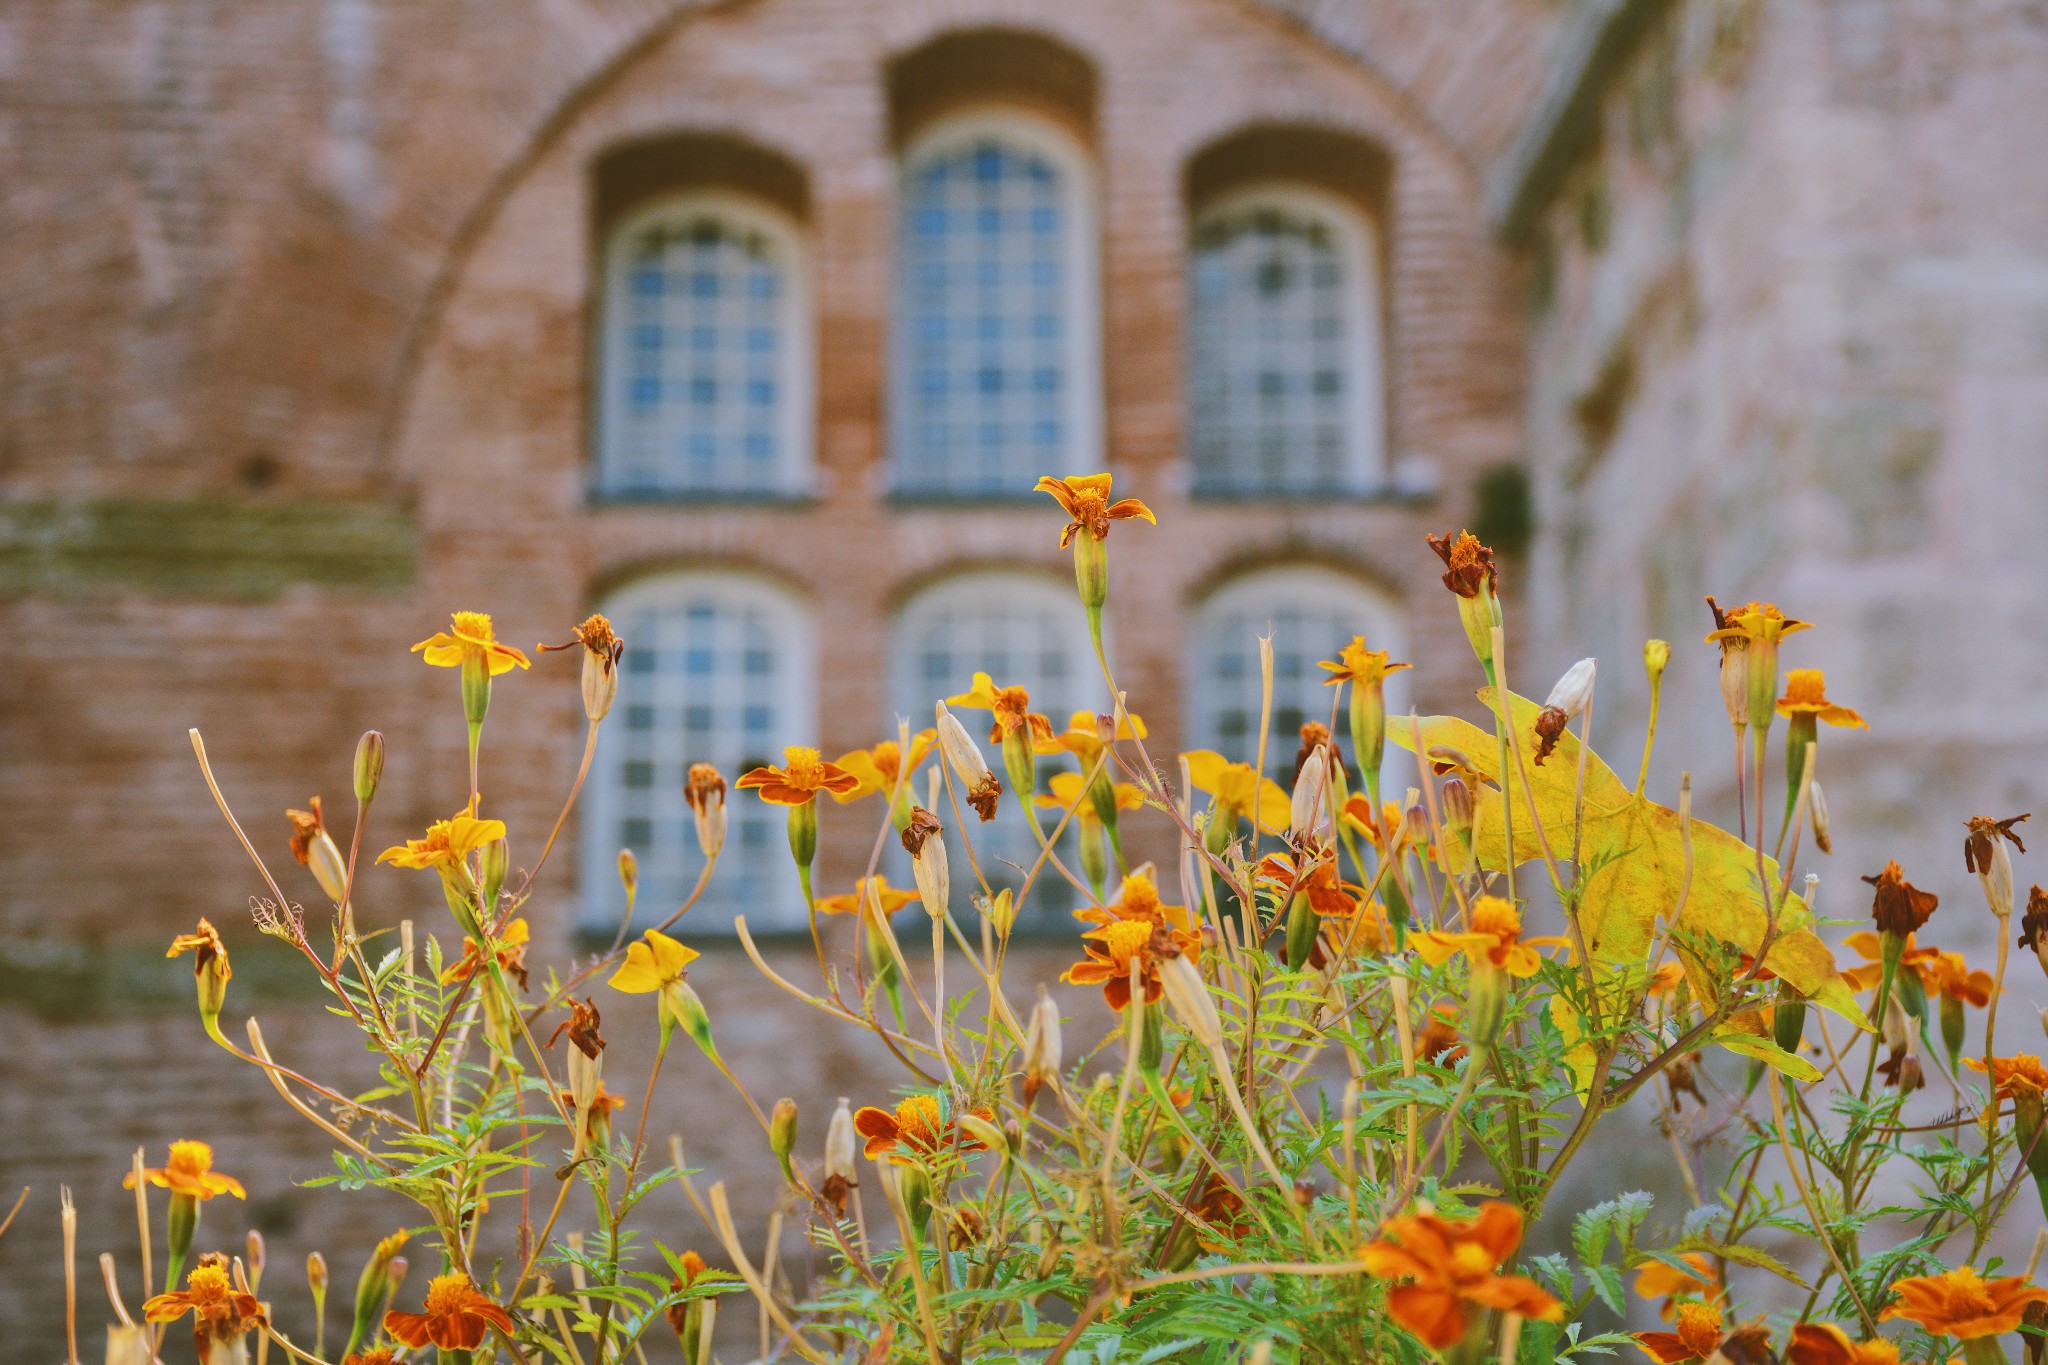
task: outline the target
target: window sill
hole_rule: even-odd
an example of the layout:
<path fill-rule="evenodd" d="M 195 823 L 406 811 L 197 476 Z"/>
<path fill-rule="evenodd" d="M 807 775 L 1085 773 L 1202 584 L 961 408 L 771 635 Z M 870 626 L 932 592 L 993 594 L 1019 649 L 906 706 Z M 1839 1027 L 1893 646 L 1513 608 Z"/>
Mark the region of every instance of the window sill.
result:
<path fill-rule="evenodd" d="M 812 492 L 758 491 L 735 490 L 698 492 L 590 492 L 586 494 L 586 508 L 595 511 L 659 509 L 682 511 L 744 509 L 803 511 L 819 506 L 821 500 Z"/>

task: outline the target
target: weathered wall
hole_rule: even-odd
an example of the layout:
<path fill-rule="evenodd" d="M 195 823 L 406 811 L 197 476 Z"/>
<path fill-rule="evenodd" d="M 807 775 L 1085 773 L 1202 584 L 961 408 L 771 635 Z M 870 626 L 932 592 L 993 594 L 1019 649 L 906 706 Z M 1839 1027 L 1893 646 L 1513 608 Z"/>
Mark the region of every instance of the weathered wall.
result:
<path fill-rule="evenodd" d="M 2048 706 L 2039 683 L 2048 631 L 2048 558 L 2034 529 L 2048 486 L 2048 145 L 2033 133 L 2048 117 L 2048 13 L 2040 5 L 1696 0 L 1677 4 L 1602 87 L 1597 144 L 1573 169 L 1542 218 L 1533 257 L 1531 443 L 1543 528 L 1531 596 L 1551 665 L 1596 652 L 1603 662 L 1601 729 L 1623 754 L 1635 752 L 1647 698 L 1637 652 L 1648 635 L 1674 642 L 1652 788 L 1671 800 L 1680 768 L 1696 773 L 1703 815 L 1733 824 L 1732 762 L 1702 592 L 1727 604 L 1765 597 L 1816 627 L 1785 644 L 1785 665 L 1826 667 L 1832 697 L 1863 712 L 1873 730 L 1824 732 L 1819 765 L 1836 833 L 1832 858 L 1809 857 L 1827 914 L 1861 919 L 1870 902 L 1858 878 L 1893 857 L 1949 906 L 1932 931 L 1952 946 L 1988 947 L 1990 921 L 1957 842 L 1967 816 L 2028 811 L 2047 798 Z M 2025 1010 L 2000 1020 L 2007 1047 L 2039 1039 Z M 1784 779 L 1775 760 L 1766 778 L 1776 812 Z M 2020 858 L 2019 876 L 2048 882 L 2048 869 Z"/>

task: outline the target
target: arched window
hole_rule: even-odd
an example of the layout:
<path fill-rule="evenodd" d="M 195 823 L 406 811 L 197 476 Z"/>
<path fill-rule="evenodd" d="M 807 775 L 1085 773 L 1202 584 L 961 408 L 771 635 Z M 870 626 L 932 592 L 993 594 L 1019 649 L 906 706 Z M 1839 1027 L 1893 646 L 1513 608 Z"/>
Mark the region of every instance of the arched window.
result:
<path fill-rule="evenodd" d="M 611 230 L 605 242 L 603 310 L 599 336 L 595 492 L 605 496 L 773 495 L 802 492 L 811 464 L 811 338 L 799 235 L 792 221 L 768 204 L 734 192 L 694 191 L 660 199 L 627 215 Z"/>
<path fill-rule="evenodd" d="M 918 593 L 901 609 L 893 629 L 890 734 L 894 733 L 893 714 L 909 718 L 914 729 L 931 725 L 936 701 L 967 691 L 975 671 L 988 672 L 998 686 L 1026 686 L 1033 710 L 1048 716 L 1056 730 L 1064 729 L 1073 711 L 1098 709 L 1107 703 L 1083 614 L 1066 584 L 1049 576 L 1001 571 L 975 571 L 948 578 Z M 1029 869 L 1039 852 L 1020 802 L 1028 795 L 1010 792 L 998 746 L 986 743 L 990 720 L 985 712 L 956 709 L 1005 787 L 997 820 L 983 826 L 968 812 L 978 860 L 993 886 L 1020 886 L 1024 877 L 1012 864 Z M 1029 909 L 1044 913 L 1072 907 L 1075 893 L 1050 867 L 1040 872 Z M 1073 765 L 1043 756 L 1036 765 L 1042 791 L 1054 772 Z M 1078 872 L 1071 834 L 1062 841 L 1062 861 Z M 968 865 L 957 841 L 949 855 L 957 869 Z M 938 812 L 952 839 L 953 815 L 948 810 Z"/>
<path fill-rule="evenodd" d="M 1307 494 L 1368 491 L 1384 481 L 1378 252 L 1372 221 L 1347 199 L 1318 188 L 1270 185 L 1231 193 L 1206 207 L 1195 219 L 1190 259 L 1188 330 L 1187 427 L 1195 491 L 1219 494 Z"/>
<path fill-rule="evenodd" d="M 945 118 L 909 144 L 902 165 L 890 416 L 895 488 L 903 493 L 960 496 L 1023 495 L 1040 474 L 1099 465 L 1100 391 L 1094 216 L 1088 162 L 1079 144 L 1051 123 L 1019 113 L 982 112 Z"/>
<path fill-rule="evenodd" d="M 647 923 L 666 917 L 687 897 L 704 865 L 682 786 L 692 762 L 713 762 L 730 782 L 752 766 L 782 762 L 781 746 L 810 739 L 815 728 L 815 642 L 808 610 L 779 587 L 743 574 L 711 571 L 666 574 L 636 581 L 601 604 L 627 643 L 616 702 L 601 735 L 585 799 L 583 875 L 589 921 L 595 926 L 615 925 L 624 903 L 616 868 L 618 850 L 632 848 L 641 869 L 636 918 Z M 692 926 L 724 928 L 738 911 L 757 929 L 796 928 L 807 922 L 780 811 L 744 792 L 728 791 L 728 840 L 705 896 L 688 917 Z"/>
<path fill-rule="evenodd" d="M 1259 637 L 1271 632 L 1274 658 L 1273 710 L 1266 756 L 1266 773 L 1284 785 L 1291 783 L 1301 724 L 1310 720 L 1329 723 L 1338 691 L 1324 685 L 1329 674 L 1315 665 L 1336 658 L 1341 647 L 1360 634 L 1371 648 L 1392 650 L 1394 661 L 1406 661 L 1400 613 L 1392 600 L 1348 575 L 1317 566 L 1295 566 L 1250 572 L 1225 584 L 1201 603 L 1190 639 L 1188 731 L 1190 748 L 1214 749 L 1233 761 L 1256 762 L 1262 695 Z M 1401 714 L 1406 709 L 1406 674 L 1397 672 L 1386 683 L 1389 714 Z M 1355 765 L 1348 738 L 1347 711 L 1339 709 L 1333 729 L 1347 760 Z M 1389 768 L 1398 761 L 1390 744 Z"/>

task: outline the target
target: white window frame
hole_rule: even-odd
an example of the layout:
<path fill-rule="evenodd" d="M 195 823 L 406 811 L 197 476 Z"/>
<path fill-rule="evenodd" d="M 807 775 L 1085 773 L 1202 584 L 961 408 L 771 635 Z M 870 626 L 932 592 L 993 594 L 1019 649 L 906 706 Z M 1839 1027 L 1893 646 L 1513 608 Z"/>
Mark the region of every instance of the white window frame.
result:
<path fill-rule="evenodd" d="M 905 481 L 911 410 L 910 320 L 902 271 L 911 181 L 924 164 L 982 138 L 994 138 L 1046 159 L 1061 173 L 1069 190 L 1064 247 L 1067 254 L 1067 365 L 1064 387 L 1067 442 L 1056 458 L 1062 467 L 1038 471 L 1051 474 L 1091 471 L 1103 467 L 1104 379 L 1102 356 L 1101 281 L 1097 178 L 1092 154 L 1079 139 L 1043 115 L 1007 106 L 982 106 L 949 114 L 923 129 L 907 143 L 898 160 L 896 215 L 892 235 L 887 443 L 890 489 L 913 496 L 974 498 L 979 495 L 914 485 Z M 1029 496 L 1028 482 L 1017 493 Z"/>
<path fill-rule="evenodd" d="M 624 765 L 630 760 L 656 761 L 649 821 L 681 848 L 680 894 L 686 894 L 702 867 L 692 814 L 683 797 L 683 779 L 691 762 L 715 762 L 728 783 L 729 836 L 721 862 L 736 857 L 741 812 L 759 806 L 773 827 L 764 860 L 779 888 L 786 881 L 787 898 L 734 907 L 715 894 L 719 875 L 684 923 L 693 932 L 730 930 L 730 909 L 739 908 L 755 931 L 780 932 L 802 928 L 806 921 L 797 880 L 782 838 L 783 815 L 750 792 L 732 788 L 741 760 L 751 758 L 781 764 L 781 746 L 816 742 L 818 643 L 813 612 L 799 596 L 769 579 L 740 571 L 684 569 L 645 576 L 616 589 L 598 605 L 624 633 L 631 667 L 636 618 L 647 612 L 680 612 L 707 595 L 724 607 L 755 607 L 770 616 L 784 662 L 772 681 L 779 718 L 766 753 L 718 752 L 651 756 L 634 751 L 625 708 L 635 700 L 632 673 L 622 677 L 619 701 L 603 726 L 584 797 L 581 858 L 583 923 L 596 932 L 612 929 L 624 904 L 616 866 L 624 808 Z M 677 908 L 662 901 L 652 850 L 635 848 L 643 877 L 635 922 L 656 923 Z M 675 727 L 658 717 L 653 735 L 672 735 Z"/>
<path fill-rule="evenodd" d="M 614 381 L 625 363 L 624 329 L 630 287 L 627 250 L 633 235 L 664 219 L 711 216 L 769 238 L 781 258 L 785 274 L 779 313 L 782 347 L 778 371 L 781 394 L 776 417 L 782 452 L 775 479 L 768 488 L 672 488 L 643 495 L 655 498 L 704 499 L 807 495 L 814 488 L 816 460 L 816 335 L 810 253 L 805 232 L 784 210 L 752 195 L 723 189 L 691 189 L 661 196 L 623 216 L 604 235 L 601 263 L 602 291 L 596 334 L 592 491 L 599 499 L 644 496 L 613 485 L 611 444 L 620 438 L 626 414 L 624 386 Z"/>
<path fill-rule="evenodd" d="M 1189 227 L 1188 333 L 1184 348 L 1188 389 L 1183 406 L 1191 484 L 1199 492 L 1214 492 L 1216 496 L 1270 494 L 1284 496 L 1299 490 L 1262 490 L 1241 485 L 1204 489 L 1194 466 L 1193 275 L 1196 237 L 1215 221 L 1266 208 L 1324 223 L 1337 240 L 1354 283 L 1340 293 L 1347 336 L 1346 472 L 1341 491 L 1367 494 L 1385 488 L 1389 481 L 1382 263 L 1379 223 L 1356 203 L 1336 193 L 1291 181 L 1271 180 L 1244 184 L 1209 201 L 1194 216 Z"/>
<path fill-rule="evenodd" d="M 1215 749 L 1234 761 L 1255 762 L 1256 752 L 1233 753 L 1214 728 L 1218 706 L 1213 684 L 1210 649 L 1219 615 L 1242 613 L 1253 626 L 1242 642 L 1254 725 L 1260 689 L 1257 637 L 1266 631 L 1274 604 L 1291 601 L 1348 621 L 1340 639 L 1321 643 L 1305 668 L 1319 705 L 1308 710 L 1306 718 L 1325 722 L 1338 691 L 1322 685 L 1328 674 L 1313 667 L 1314 661 L 1337 658 L 1337 645 L 1363 634 L 1369 648 L 1389 651 L 1393 662 L 1407 662 L 1406 630 L 1398 600 L 1360 578 L 1320 564 L 1289 564 L 1256 569 L 1234 577 L 1209 592 L 1195 607 L 1186 660 L 1188 749 Z M 1298 735 L 1275 731 L 1268 737 L 1267 772 L 1292 759 L 1298 747 Z M 1392 673 L 1385 684 L 1388 715 L 1405 715 L 1409 704 L 1408 671 Z M 1382 770 L 1383 785 L 1412 772 L 1412 764 L 1390 743 Z M 1349 760 L 1348 701 L 1338 703 L 1335 731 Z M 1276 680 L 1275 710 L 1284 703 Z"/>

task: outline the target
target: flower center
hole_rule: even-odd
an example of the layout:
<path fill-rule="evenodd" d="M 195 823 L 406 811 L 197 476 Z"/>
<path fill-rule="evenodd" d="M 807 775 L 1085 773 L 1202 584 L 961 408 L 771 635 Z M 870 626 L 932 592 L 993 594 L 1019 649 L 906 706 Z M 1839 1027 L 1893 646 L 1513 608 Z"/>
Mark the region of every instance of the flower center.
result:
<path fill-rule="evenodd" d="M 823 782 L 823 765 L 820 750 L 808 747 L 791 747 L 785 751 L 786 770 L 791 786 L 804 790 L 816 789 Z"/>
<path fill-rule="evenodd" d="M 454 613 L 453 621 L 456 634 L 487 642 L 495 641 L 492 619 L 487 613 L 461 611 Z"/>
<path fill-rule="evenodd" d="M 226 1271 L 217 1266 L 203 1265 L 193 1270 L 188 1279 L 188 1293 L 196 1304 L 211 1305 L 227 1302 L 231 1293 L 230 1282 Z"/>
<path fill-rule="evenodd" d="M 456 1313 L 466 1309 L 472 1294 L 472 1288 L 468 1277 L 459 1273 L 435 1277 L 431 1282 L 424 1304 L 429 1315 L 444 1315 Z"/>

